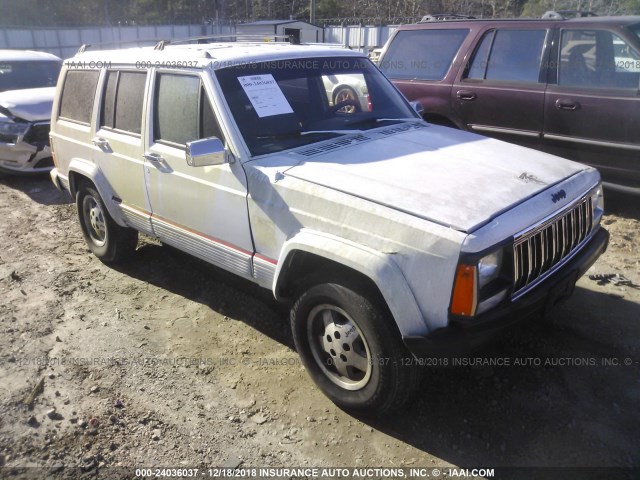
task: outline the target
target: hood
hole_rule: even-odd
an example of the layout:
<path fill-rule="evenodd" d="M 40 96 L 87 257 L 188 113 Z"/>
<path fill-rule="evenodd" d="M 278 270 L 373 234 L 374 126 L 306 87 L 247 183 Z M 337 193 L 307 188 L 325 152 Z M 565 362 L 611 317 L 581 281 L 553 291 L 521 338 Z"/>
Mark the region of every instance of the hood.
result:
<path fill-rule="evenodd" d="M 52 105 L 56 87 L 41 88 L 7 91 L 0 93 L 0 107 L 9 111 L 13 117 L 18 117 L 24 120 L 33 121 L 49 120 L 51 116 Z"/>
<path fill-rule="evenodd" d="M 345 147 L 329 148 L 305 147 L 290 153 L 303 158 L 300 163 L 284 171 L 285 175 L 307 181 L 350 194 L 465 232 L 473 231 L 515 205 L 588 167 L 537 151 L 458 130 L 420 123 L 363 132 L 361 137 Z M 324 143 L 340 142 L 344 144 L 347 136 Z M 404 128 L 407 132 L 396 133 Z M 323 150 L 328 153 L 315 153 Z"/>

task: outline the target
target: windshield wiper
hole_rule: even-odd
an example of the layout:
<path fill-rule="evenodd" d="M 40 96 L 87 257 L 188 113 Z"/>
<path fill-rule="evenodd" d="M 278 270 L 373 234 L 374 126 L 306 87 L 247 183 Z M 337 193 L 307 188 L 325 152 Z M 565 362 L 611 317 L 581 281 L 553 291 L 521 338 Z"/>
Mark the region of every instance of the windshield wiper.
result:
<path fill-rule="evenodd" d="M 404 122 L 402 123 L 420 121 L 420 118 L 372 118 L 367 118 L 355 120 L 351 122 L 346 123 L 347 126 L 362 124 L 370 123 L 393 122 Z"/>
<path fill-rule="evenodd" d="M 405 123 L 407 122 L 422 121 L 422 119 L 415 117 L 406 117 L 404 118 L 382 118 L 376 119 L 376 122 L 393 121 L 401 122 Z"/>

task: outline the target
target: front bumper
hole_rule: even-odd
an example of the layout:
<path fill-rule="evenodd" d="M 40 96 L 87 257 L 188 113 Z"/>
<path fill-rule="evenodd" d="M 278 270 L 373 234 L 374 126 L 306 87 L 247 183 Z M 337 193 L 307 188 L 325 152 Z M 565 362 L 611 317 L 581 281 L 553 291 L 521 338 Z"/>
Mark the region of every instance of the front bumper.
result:
<path fill-rule="evenodd" d="M 33 123 L 23 136 L 4 138 L 0 140 L 0 172 L 12 174 L 18 174 L 41 173 L 50 171 L 53 165 L 52 155 L 48 140 L 49 123 Z"/>
<path fill-rule="evenodd" d="M 54 167 L 49 173 L 52 181 L 56 189 L 60 191 L 65 191 L 69 192 L 69 183 L 68 178 L 61 176 L 57 167 Z"/>
<path fill-rule="evenodd" d="M 517 323 L 549 309 L 572 294 L 577 281 L 595 262 L 606 250 L 610 234 L 601 226 L 590 241 L 568 262 L 559 270 L 531 291 L 513 302 L 505 304 L 473 318 L 452 316 L 448 327 L 442 328 L 422 337 L 403 337 L 403 341 L 411 353 L 419 359 L 437 355 L 449 356 L 469 353 L 486 343 L 503 330 Z"/>

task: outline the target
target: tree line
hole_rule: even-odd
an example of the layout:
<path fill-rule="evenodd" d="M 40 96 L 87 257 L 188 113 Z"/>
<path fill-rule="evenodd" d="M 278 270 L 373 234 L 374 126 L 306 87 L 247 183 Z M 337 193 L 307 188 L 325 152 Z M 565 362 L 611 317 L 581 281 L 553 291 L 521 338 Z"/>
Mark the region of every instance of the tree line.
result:
<path fill-rule="evenodd" d="M 310 17 L 311 0 L 0 0 L 0 26 L 76 26 L 211 23 L 236 23 L 268 19 L 295 19 L 309 21 Z M 384 24 L 411 23 L 428 14 L 441 14 L 446 13 L 488 18 L 540 17 L 547 10 L 570 10 L 591 11 L 601 15 L 617 15 L 640 14 L 640 0 L 354 0 L 347 2 L 336 0 L 315 0 L 315 18 L 317 24 Z"/>

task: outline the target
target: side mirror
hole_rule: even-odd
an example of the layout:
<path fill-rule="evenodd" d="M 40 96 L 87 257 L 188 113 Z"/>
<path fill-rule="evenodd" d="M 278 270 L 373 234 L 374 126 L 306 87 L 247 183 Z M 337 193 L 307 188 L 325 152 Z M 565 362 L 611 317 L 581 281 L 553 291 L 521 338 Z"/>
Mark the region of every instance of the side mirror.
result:
<path fill-rule="evenodd" d="M 224 164 L 226 160 L 226 150 L 222 141 L 216 137 L 210 137 L 212 138 L 201 139 L 186 143 L 186 161 L 189 166 L 196 167 L 219 165 Z"/>
<path fill-rule="evenodd" d="M 409 102 L 411 106 L 418 114 L 422 116 L 424 109 L 423 105 L 418 101 L 413 101 Z"/>

